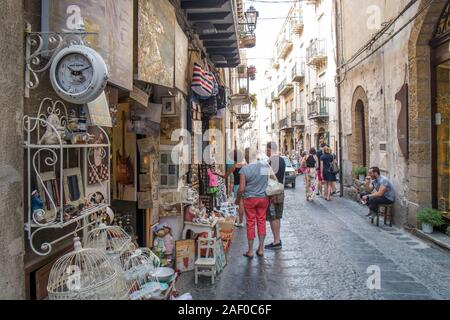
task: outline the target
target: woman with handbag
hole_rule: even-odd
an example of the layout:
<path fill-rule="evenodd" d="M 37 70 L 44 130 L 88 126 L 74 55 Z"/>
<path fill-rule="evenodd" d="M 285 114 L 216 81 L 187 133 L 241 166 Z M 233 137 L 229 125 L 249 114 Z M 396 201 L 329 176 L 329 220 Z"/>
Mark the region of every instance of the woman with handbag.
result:
<path fill-rule="evenodd" d="M 244 204 L 242 199 L 238 200 L 237 196 L 240 183 L 240 173 L 241 169 L 246 165 L 242 162 L 243 160 L 242 152 L 238 151 L 239 150 L 234 150 L 233 155 L 233 164 L 231 168 L 225 174 L 215 173 L 214 174 L 226 180 L 229 176 L 233 175 L 234 180 L 233 191 L 234 198 L 236 199 L 236 203 L 239 207 L 239 221 L 234 225 L 238 227 L 243 227 L 244 215 Z"/>
<path fill-rule="evenodd" d="M 332 154 L 331 150 L 328 146 L 324 148 L 324 153 L 321 158 L 321 164 L 322 176 L 325 183 L 326 184 L 325 189 L 325 200 L 331 201 L 331 194 L 333 193 L 337 179 L 336 176 L 337 172 L 335 172 L 337 167 L 336 158 Z"/>
<path fill-rule="evenodd" d="M 238 199 L 243 198 L 247 224 L 247 229 L 248 249 L 244 256 L 250 259 L 254 258 L 253 245 L 256 237 L 255 228 L 257 228 L 259 241 L 259 245 L 256 254 L 261 257 L 264 253 L 264 242 L 266 234 L 266 212 L 269 205 L 269 200 L 266 194 L 266 190 L 268 186 L 268 179 L 269 165 L 262 161 L 257 160 L 255 151 L 248 148 L 245 151 L 245 157 L 248 164 L 240 170 L 240 183 L 238 193 Z"/>

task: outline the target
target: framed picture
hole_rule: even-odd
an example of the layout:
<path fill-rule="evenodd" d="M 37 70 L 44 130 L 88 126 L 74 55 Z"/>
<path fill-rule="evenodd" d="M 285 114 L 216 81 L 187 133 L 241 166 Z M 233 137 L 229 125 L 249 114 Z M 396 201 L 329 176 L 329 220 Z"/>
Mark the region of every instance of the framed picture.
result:
<path fill-rule="evenodd" d="M 42 201 L 44 206 L 45 215 L 45 219 L 49 220 L 55 217 L 56 213 L 59 208 L 60 204 L 61 197 L 65 203 L 64 195 L 62 198 L 60 195 L 60 188 L 59 179 L 56 178 L 56 173 L 53 171 L 49 172 L 45 172 L 39 174 L 42 180 L 43 186 L 39 181 L 37 184 L 37 190 Z M 53 207 L 56 206 L 56 208 Z"/>
<path fill-rule="evenodd" d="M 85 192 L 83 183 L 82 179 L 81 168 L 73 168 L 71 169 L 66 169 L 63 171 L 64 181 L 64 190 L 66 202 L 76 206 L 83 202 L 85 198 Z"/>
<path fill-rule="evenodd" d="M 166 97 L 162 97 L 161 101 L 162 105 L 162 116 L 175 116 L 177 115 L 176 108 L 176 97 L 174 96 L 164 96 Z"/>
<path fill-rule="evenodd" d="M 216 262 L 216 269 L 218 273 L 222 272 L 227 263 L 226 258 L 225 250 L 224 249 L 224 245 L 222 239 L 218 239 L 216 242 L 215 252 Z"/>
<path fill-rule="evenodd" d="M 179 240 L 181 241 L 176 241 L 175 245 L 176 255 L 176 269 L 181 272 L 185 272 L 194 270 L 195 258 L 195 240 Z"/>

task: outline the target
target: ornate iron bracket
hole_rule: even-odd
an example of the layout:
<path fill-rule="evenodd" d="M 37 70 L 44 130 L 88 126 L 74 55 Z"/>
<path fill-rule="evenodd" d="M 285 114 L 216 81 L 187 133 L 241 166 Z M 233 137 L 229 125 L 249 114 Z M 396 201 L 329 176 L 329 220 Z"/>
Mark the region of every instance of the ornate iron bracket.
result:
<path fill-rule="evenodd" d="M 38 75 L 48 70 L 52 63 L 57 52 L 58 52 L 65 47 L 72 45 L 83 45 L 86 43 L 85 38 L 91 35 L 98 35 L 97 33 L 93 33 L 81 31 L 57 32 L 31 32 L 31 24 L 27 24 L 26 30 L 25 75 L 25 97 L 30 98 L 30 90 L 36 89 L 40 83 Z"/>

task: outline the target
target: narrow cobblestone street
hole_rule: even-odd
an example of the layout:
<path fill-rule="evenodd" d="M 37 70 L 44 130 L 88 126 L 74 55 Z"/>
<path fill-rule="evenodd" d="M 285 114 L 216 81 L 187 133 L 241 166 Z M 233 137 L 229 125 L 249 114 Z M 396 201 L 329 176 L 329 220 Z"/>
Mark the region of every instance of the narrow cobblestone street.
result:
<path fill-rule="evenodd" d="M 176 286 L 180 292 L 190 292 L 195 300 L 228 299 L 394 299 L 450 299 L 450 254 L 432 246 L 400 229 L 383 226 L 379 228 L 371 224 L 365 216 L 367 212 L 364 207 L 347 199 L 334 198 L 332 204 L 318 198 L 315 203 L 307 203 L 304 199 L 303 177 L 298 177 L 296 189 L 286 189 L 285 217 L 282 223 L 282 233 L 283 249 L 279 251 L 266 251 L 265 257 L 248 260 L 241 256 L 246 247 L 246 229 L 236 230 L 234 241 L 228 256 L 229 263 L 218 279 L 215 285 L 211 285 L 209 277 L 200 277 L 199 284 L 195 286 L 193 272 L 183 274 Z M 368 290 L 367 280 L 370 275 L 366 273 L 369 266 L 379 266 L 381 271 L 381 290 Z M 271 239 L 270 228 L 268 224 L 267 244 Z"/>

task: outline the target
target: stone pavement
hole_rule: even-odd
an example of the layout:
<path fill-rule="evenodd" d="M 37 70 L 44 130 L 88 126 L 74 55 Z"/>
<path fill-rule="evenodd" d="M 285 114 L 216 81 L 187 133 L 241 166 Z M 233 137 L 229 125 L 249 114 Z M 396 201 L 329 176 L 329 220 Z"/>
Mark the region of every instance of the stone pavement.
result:
<path fill-rule="evenodd" d="M 282 222 L 282 235 L 283 249 L 278 251 L 266 251 L 264 258 L 249 260 L 242 256 L 247 246 L 245 229 L 237 229 L 231 249 L 228 255 L 228 264 L 213 286 L 209 277 L 200 277 L 198 285 L 194 285 L 194 272 L 183 273 L 177 284 L 177 288 L 180 293 L 190 292 L 195 300 L 236 300 L 247 299 L 254 300 L 287 299 L 383 299 L 394 300 L 423 299 L 450 299 L 450 254 L 419 239 L 400 229 L 383 226 L 379 228 L 370 224 L 365 207 L 347 199 L 336 198 L 330 203 L 318 198 L 315 203 L 309 203 L 305 200 L 302 176 L 297 180 L 297 189 L 286 189 L 285 216 Z M 381 289 L 370 290 L 367 285 L 369 266 L 378 266 L 380 271 Z M 267 244 L 272 239 L 269 224 Z"/>

